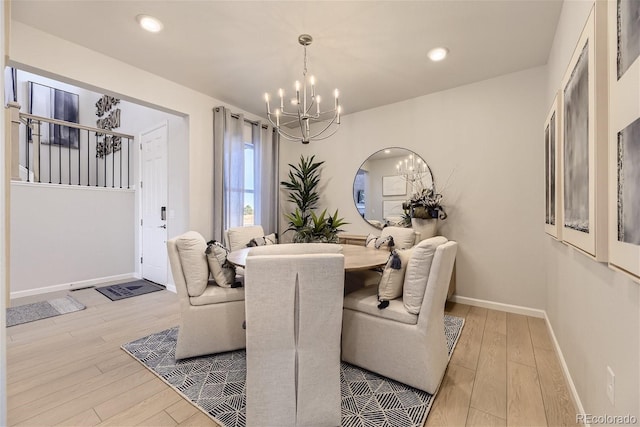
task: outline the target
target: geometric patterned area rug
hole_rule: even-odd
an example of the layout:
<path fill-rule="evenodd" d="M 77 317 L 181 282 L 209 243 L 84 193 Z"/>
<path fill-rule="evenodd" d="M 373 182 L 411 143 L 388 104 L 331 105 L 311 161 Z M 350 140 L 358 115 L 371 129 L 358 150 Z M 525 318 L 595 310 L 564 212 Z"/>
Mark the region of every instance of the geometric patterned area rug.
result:
<path fill-rule="evenodd" d="M 124 350 L 144 365 L 198 408 L 225 427 L 246 427 L 245 406 L 246 352 L 241 350 L 175 361 L 175 354 L 178 326 L 139 339 L 122 346 Z M 380 426 L 416 427 L 424 424 L 435 396 L 352 365 L 341 362 L 341 374 L 342 426 L 350 427 L 361 426 L 375 427 Z M 450 358 L 463 326 L 464 319 L 445 314 L 445 328 Z"/>
<path fill-rule="evenodd" d="M 65 298 L 60 298 L 12 307 L 7 308 L 6 315 L 6 323 L 7 327 L 52 317 L 85 309 L 86 307 L 70 296 L 63 297 Z"/>
<path fill-rule="evenodd" d="M 131 282 L 97 288 L 95 289 L 113 301 L 136 296 L 158 291 L 164 290 L 165 287 L 143 280 L 139 280 Z"/>

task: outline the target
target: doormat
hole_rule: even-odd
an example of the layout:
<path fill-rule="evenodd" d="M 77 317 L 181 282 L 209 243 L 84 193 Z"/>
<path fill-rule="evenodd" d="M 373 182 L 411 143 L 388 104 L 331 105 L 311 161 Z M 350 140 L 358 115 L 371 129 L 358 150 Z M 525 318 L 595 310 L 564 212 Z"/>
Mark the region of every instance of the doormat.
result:
<path fill-rule="evenodd" d="M 95 289 L 113 301 L 141 295 L 153 292 L 164 290 L 165 287 L 143 280 L 139 280 L 131 282 L 97 288 Z"/>
<path fill-rule="evenodd" d="M 8 327 L 69 313 L 84 310 L 86 307 L 70 296 L 65 297 L 13 307 L 7 308 L 6 317 L 6 325 Z"/>

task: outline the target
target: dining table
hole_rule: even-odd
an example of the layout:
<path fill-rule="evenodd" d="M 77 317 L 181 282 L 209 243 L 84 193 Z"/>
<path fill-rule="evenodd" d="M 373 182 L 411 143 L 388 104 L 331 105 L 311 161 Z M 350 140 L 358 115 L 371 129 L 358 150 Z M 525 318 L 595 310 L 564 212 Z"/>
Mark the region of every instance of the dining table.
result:
<path fill-rule="evenodd" d="M 345 271 L 351 271 L 368 270 L 374 268 L 383 266 L 387 263 L 390 253 L 386 250 L 382 250 L 358 245 L 342 244 L 342 251 L 345 261 Z M 248 247 L 233 251 L 227 255 L 227 260 L 238 267 L 244 267 L 246 264 L 246 259 L 252 247 Z"/>

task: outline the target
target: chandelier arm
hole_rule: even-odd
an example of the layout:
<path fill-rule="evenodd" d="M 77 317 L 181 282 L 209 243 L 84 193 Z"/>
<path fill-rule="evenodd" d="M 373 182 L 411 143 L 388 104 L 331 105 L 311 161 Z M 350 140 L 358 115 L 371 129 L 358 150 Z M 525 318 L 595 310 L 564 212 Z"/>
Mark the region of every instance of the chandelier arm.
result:
<path fill-rule="evenodd" d="M 308 139 L 315 141 L 320 141 L 328 138 L 335 134 L 339 128 L 339 125 L 337 125 L 333 130 L 332 132 L 327 135 L 320 137 L 317 136 L 311 137 Z M 318 134 L 319 135 L 322 133 Z"/>
<path fill-rule="evenodd" d="M 282 130 L 283 129 L 278 128 L 278 133 L 285 138 L 292 141 L 300 141 L 302 138 L 300 136 L 296 136 L 289 134 Z"/>
<path fill-rule="evenodd" d="M 321 138 L 316 138 L 320 135 L 326 131 L 335 121 L 337 116 L 334 116 L 332 120 L 328 123 L 326 127 L 319 132 L 314 135 L 313 137 L 309 137 L 309 139 L 325 139 L 325 137 Z M 329 135 L 326 137 L 330 136 L 332 135 Z M 337 131 L 337 126 L 336 129 Z"/>
<path fill-rule="evenodd" d="M 315 97 L 313 97 L 312 96 L 311 101 L 308 107 L 304 113 L 307 116 L 311 117 L 313 116 L 309 115 L 309 111 L 310 111 L 313 105 L 315 105 Z"/>
<path fill-rule="evenodd" d="M 283 122 L 279 125 L 282 126 L 287 126 L 295 122 L 296 124 L 298 121 L 297 116 L 296 119 L 288 121 L 289 122 Z"/>

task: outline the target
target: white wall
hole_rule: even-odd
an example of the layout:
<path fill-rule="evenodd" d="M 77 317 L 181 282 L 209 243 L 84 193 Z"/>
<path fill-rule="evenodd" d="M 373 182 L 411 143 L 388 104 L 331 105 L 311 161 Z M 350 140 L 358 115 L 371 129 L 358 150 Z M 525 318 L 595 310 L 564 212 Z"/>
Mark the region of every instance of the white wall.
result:
<path fill-rule="evenodd" d="M 547 267 L 547 313 L 586 412 L 596 415 L 620 415 L 631 414 L 640 417 L 640 285 L 620 274 L 611 270 L 604 264 L 593 261 L 575 250 L 546 237 L 542 251 L 545 255 Z M 556 91 L 560 88 L 561 80 L 593 3 L 592 1 L 565 1 L 548 61 L 548 81 L 545 104 L 549 109 Z M 605 392 L 607 366 L 611 367 L 616 375 L 615 382 L 615 405 L 610 404 Z M 539 121 L 541 131 L 543 121 L 542 117 Z"/>
<path fill-rule="evenodd" d="M 347 231 L 360 234 L 380 233 L 359 216 L 353 202 L 352 183 L 359 166 L 373 153 L 386 147 L 396 146 L 413 150 L 432 167 L 439 192 L 443 192 L 449 218 L 440 225 L 440 233 L 460 243 L 457 264 L 457 293 L 462 296 L 544 309 L 546 298 L 544 260 L 540 255 L 544 244 L 543 224 L 540 219 L 543 211 L 543 146 L 540 142 L 541 126 L 545 111 L 545 68 L 536 68 L 383 107 L 344 116 L 340 130 L 330 139 L 305 145 L 282 140 L 280 169 L 281 179 L 285 179 L 289 163 L 296 163 L 301 153 L 316 154 L 316 160 L 326 160 L 321 177 L 324 187 L 320 208 L 338 209 L 350 224 L 344 227 Z"/>
<path fill-rule="evenodd" d="M 187 219 L 182 222 L 205 236 L 212 236 L 213 147 L 212 140 L 213 118 L 213 108 L 224 104 L 223 102 L 106 56 L 40 31 L 19 22 L 12 21 L 9 62 L 22 69 L 35 72 L 63 81 L 144 105 L 187 117 L 187 150 L 181 151 L 180 156 L 188 155 L 188 161 L 173 168 L 169 188 L 175 188 L 179 185 L 171 182 L 175 173 L 188 177 L 187 182 L 180 182 L 180 193 L 174 196 L 175 201 L 185 202 Z M 259 118 L 229 105 L 234 112 L 244 113 L 246 118 L 254 120 Z"/>
<path fill-rule="evenodd" d="M 92 144 L 89 155 L 89 184 L 94 185 L 111 187 L 112 183 L 119 187 L 119 162 L 121 153 L 123 161 L 122 185 L 136 190 L 136 202 L 139 198 L 139 134 L 162 123 L 167 123 L 168 127 L 168 206 L 169 213 L 167 223 L 169 235 L 176 235 L 188 230 L 188 195 L 183 190 L 188 184 L 188 123 L 186 118 L 123 100 L 117 106 L 121 111 L 121 125 L 116 131 L 134 136 L 129 148 L 123 140 L 122 151 L 115 153 L 115 182 L 111 179 L 112 169 L 113 153 L 97 160 L 97 182 L 95 173 L 96 167 L 95 144 Z M 73 93 L 79 95 L 79 124 L 95 127 L 97 118 L 95 104 L 103 94 L 18 69 L 17 75 L 18 85 L 18 101 L 22 107 L 22 112 L 28 112 L 28 82 L 34 82 Z M 82 186 L 87 184 L 86 171 L 86 133 L 82 132 L 81 137 L 81 150 L 82 158 L 81 179 Z M 134 272 L 140 274 L 139 232 L 133 235 L 133 248 Z M 48 182 L 48 145 L 42 145 L 42 153 L 41 178 L 42 182 Z M 14 294 L 19 288 L 21 293 L 32 289 L 24 283 L 22 274 L 18 273 L 12 287 Z M 62 148 L 62 160 L 63 164 L 62 183 L 68 183 L 67 165 L 69 148 Z M 52 147 L 53 154 L 52 175 L 54 184 L 58 182 L 58 166 L 57 147 Z M 103 247 L 105 258 L 110 259 L 112 253 L 120 253 L 123 248 L 119 245 L 114 247 Z M 77 176 L 77 160 L 78 150 L 72 150 L 72 180 Z M 21 165 L 25 158 L 25 128 L 21 125 Z M 139 204 L 135 203 L 132 207 L 133 224 L 139 224 Z M 31 260 L 13 257 L 11 263 L 16 266 L 28 266 Z M 67 226 L 70 218 L 63 216 L 54 221 L 62 228 Z M 16 230 L 13 237 L 18 241 L 32 236 L 20 234 L 21 230 Z M 58 283 L 51 282 L 51 286 L 64 285 L 66 280 Z M 41 187 L 43 191 L 57 191 L 49 187 Z M 94 278 L 103 277 L 96 268 Z M 35 289 L 43 291 L 41 283 L 37 283 Z M 28 204 L 35 206 L 39 202 L 35 199 Z M 86 235 L 87 242 L 92 239 L 92 235 Z M 90 276 L 89 271 L 85 271 L 83 276 Z M 132 157 L 128 163 L 129 152 Z M 55 281 L 56 276 L 50 278 Z"/>
<path fill-rule="evenodd" d="M 134 213 L 135 191 L 119 190 L 101 188 L 22 183 L 14 182 L 11 186 L 11 284 L 12 298 L 37 293 L 39 288 L 56 286 L 67 289 L 96 279 L 132 275 L 134 271 Z"/>

